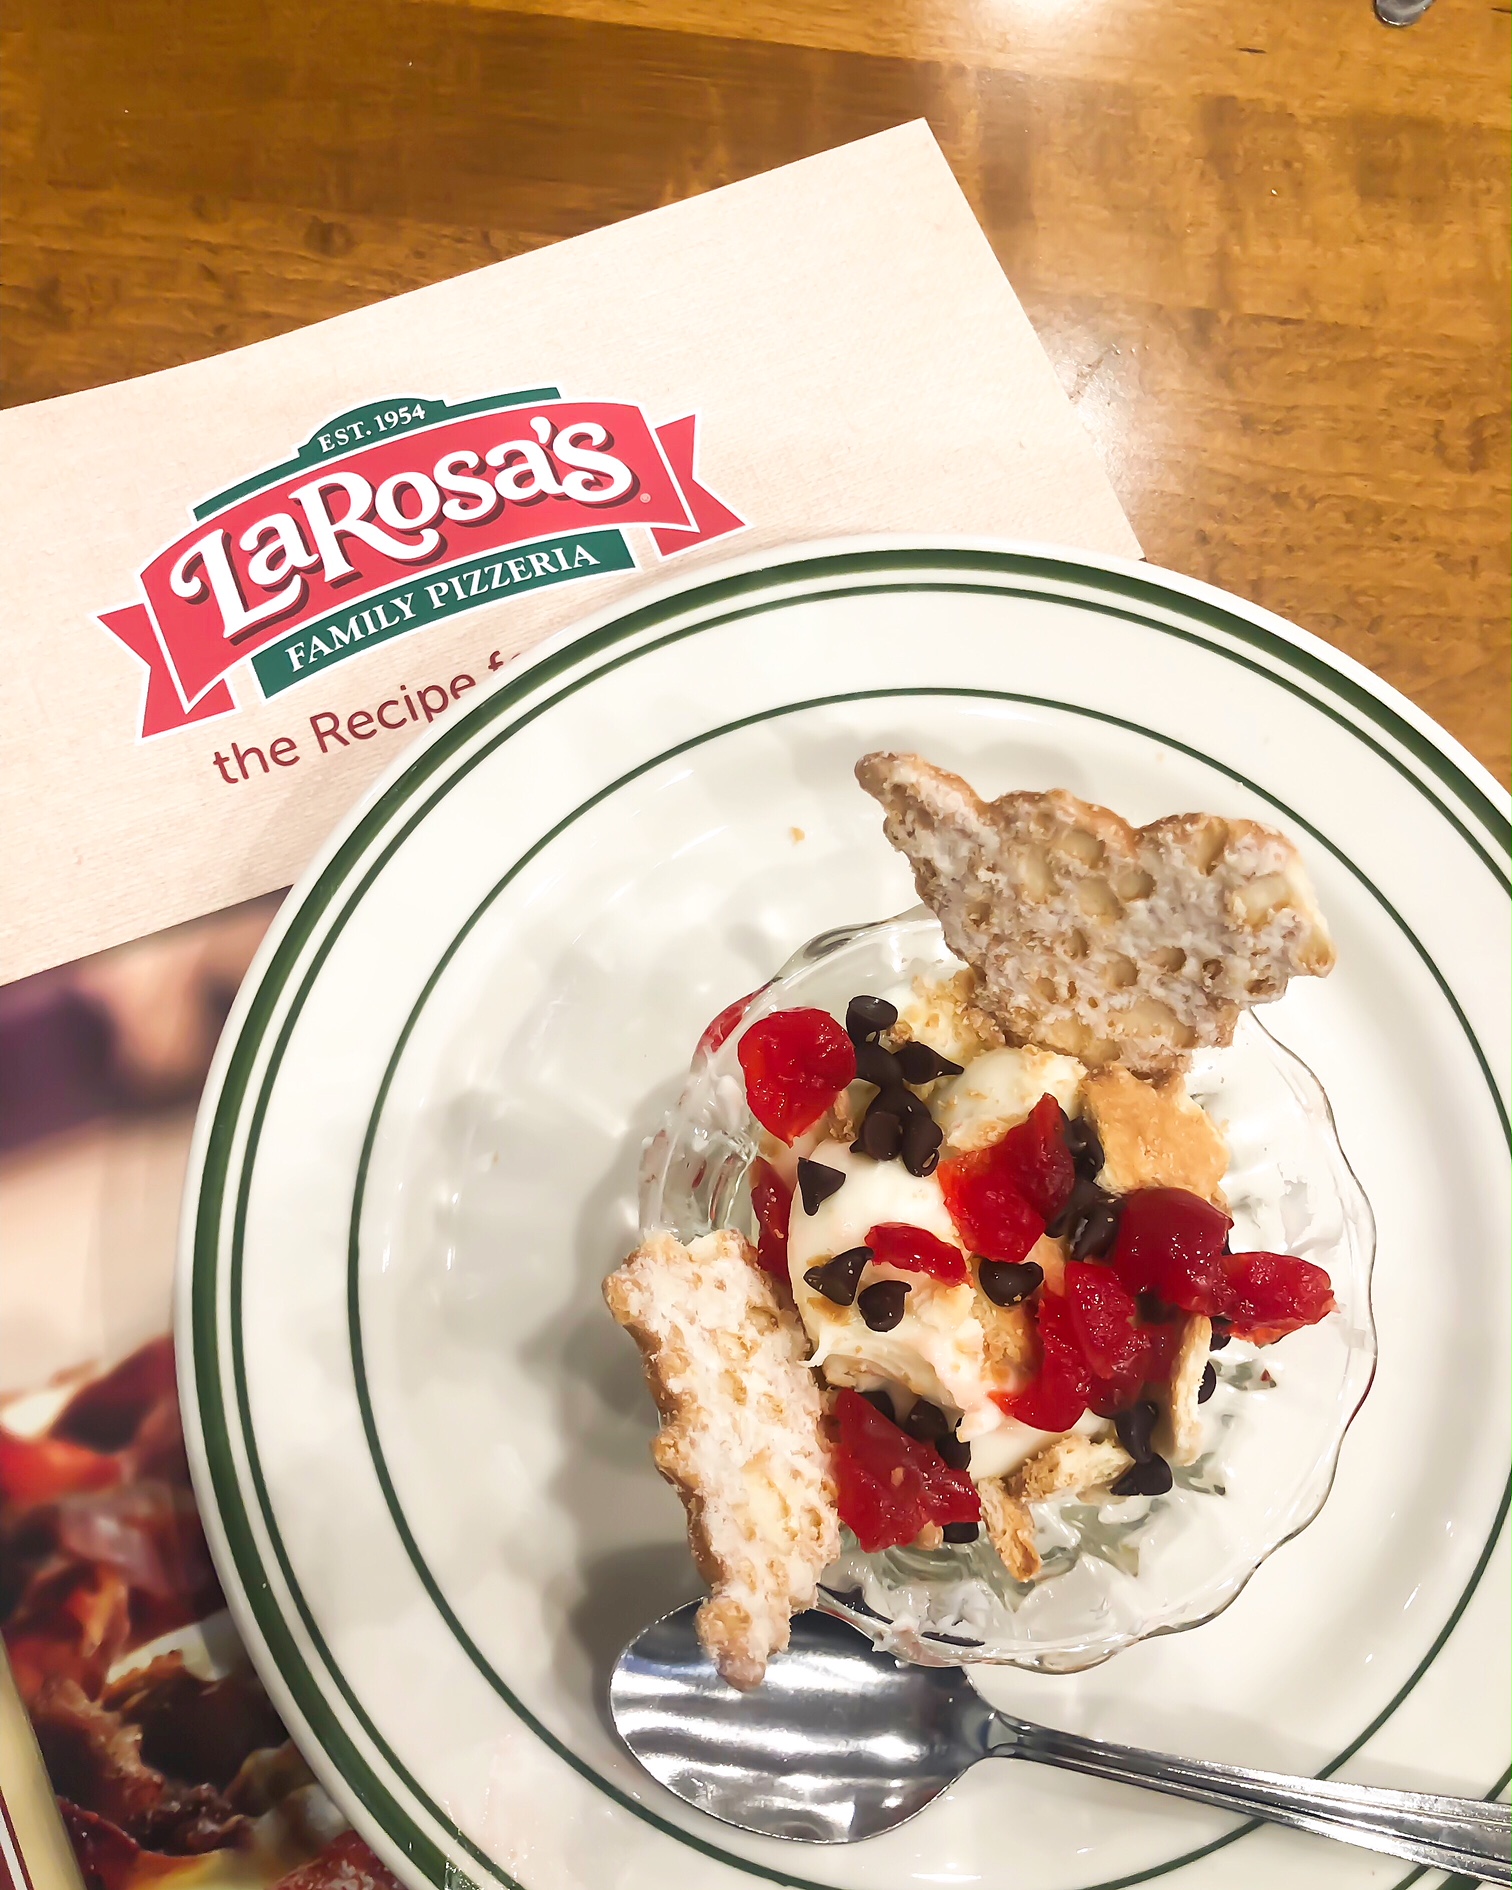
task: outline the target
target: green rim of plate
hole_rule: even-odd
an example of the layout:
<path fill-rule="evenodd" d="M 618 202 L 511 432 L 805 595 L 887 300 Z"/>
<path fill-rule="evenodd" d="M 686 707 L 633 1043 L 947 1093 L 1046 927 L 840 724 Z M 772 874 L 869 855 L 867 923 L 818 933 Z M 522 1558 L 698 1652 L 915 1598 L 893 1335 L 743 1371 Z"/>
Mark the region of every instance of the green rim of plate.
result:
<path fill-rule="evenodd" d="M 427 1881 L 454 1890 L 467 1880 L 379 1777 L 345 1731 L 281 1613 L 255 1542 L 231 1444 L 217 1340 L 219 1241 L 237 1134 L 258 1056 L 298 958 L 363 853 L 406 807 L 410 811 L 349 892 L 344 909 L 321 941 L 280 1030 L 253 1109 L 238 1177 L 230 1272 L 232 1367 L 239 1425 L 256 1502 L 286 1586 L 330 1681 L 396 1778 L 439 1827 L 497 1883 L 522 1890 L 433 1804 L 387 1746 L 332 1659 L 283 1551 L 257 1455 L 246 1389 L 240 1306 L 243 1231 L 256 1147 L 277 1067 L 301 1007 L 340 931 L 394 851 L 462 774 L 566 696 L 657 647 L 740 618 L 840 594 L 963 591 L 1032 597 L 1108 614 L 1197 645 L 1255 672 L 1341 724 L 1422 792 L 1506 889 L 1509 876 L 1466 820 L 1477 822 L 1494 848 L 1511 852 L 1508 822 L 1477 783 L 1395 708 L 1312 652 L 1241 616 L 1134 575 L 1024 553 L 921 549 L 849 552 L 795 561 L 695 586 L 628 612 L 544 657 L 440 734 L 358 818 L 290 915 L 246 1009 L 209 1110 L 192 1236 L 188 1304 L 194 1393 L 209 1488 L 246 1612 L 307 1730 L 366 1817 Z M 597 1788 L 681 1843 L 753 1876 L 805 1890 L 823 1887 L 735 1856 L 662 1819 L 599 1777 L 534 1720 L 492 1673 L 443 1602 L 398 1509 L 379 1449 L 361 1371 L 360 1330 L 353 1324 L 354 1372 L 370 1449 L 398 1531 L 422 1581 L 463 1649 L 531 1729 Z M 1003 581 L 867 582 L 874 573 L 919 568 L 950 569 L 1065 581 L 1182 613 L 1267 652 L 1361 713 L 1421 763 L 1450 797 L 1447 801 L 1350 716 L 1296 679 L 1186 628 L 1120 605 Z M 416 806 L 416 795 L 458 750 L 544 683 L 656 623 L 796 579 L 808 588 L 707 617 L 596 666 L 501 730 Z M 1507 1513 L 1511 1482 L 1471 1581 L 1420 1666 L 1386 1709 L 1321 1775 L 1336 1769 L 1395 1712 L 1440 1651 L 1481 1579 Z M 1377 890 L 1308 823 L 1298 821 L 1365 883 L 1411 942 L 1440 987 L 1477 1058 L 1506 1136 L 1507 1114 L 1481 1047 L 1433 960 Z M 524 862 L 523 858 L 490 893 L 435 969 L 396 1046 L 364 1142 L 357 1200 L 383 1099 L 419 1011 L 466 931 Z M 1257 1828 L 1247 1824 L 1208 1845 L 1095 1890 L 1122 1890 L 1196 1861 Z M 852 692 L 826 701 L 929 694 L 1035 701 L 991 691 L 894 689 Z M 581 813 L 657 762 L 651 760 L 601 791 L 529 850 L 532 858 Z M 1148 729 L 1138 731 L 1210 763 L 1213 759 Z M 727 733 L 739 723 L 691 739 L 672 754 Z M 821 590 L 814 579 L 858 577 L 863 581 Z M 1222 769 L 1277 806 L 1274 798 L 1226 767 Z M 817 705 L 791 704 L 745 722 Z"/>

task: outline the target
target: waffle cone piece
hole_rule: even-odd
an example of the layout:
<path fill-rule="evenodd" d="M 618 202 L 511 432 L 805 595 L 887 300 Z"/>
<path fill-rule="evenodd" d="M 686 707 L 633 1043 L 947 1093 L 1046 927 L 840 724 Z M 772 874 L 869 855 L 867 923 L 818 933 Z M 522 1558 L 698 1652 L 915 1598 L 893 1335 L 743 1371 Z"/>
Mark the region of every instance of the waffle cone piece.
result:
<path fill-rule="evenodd" d="M 651 1235 L 605 1282 L 605 1297 L 614 1318 L 636 1338 L 663 1422 L 651 1452 L 657 1468 L 683 1498 L 694 1560 L 712 1592 L 696 1617 L 699 1639 L 727 1683 L 744 1690 L 760 1685 L 769 1656 L 788 1646 L 790 1614 L 813 1605 L 821 1569 L 839 1553 L 840 1540 L 819 1382 L 807 1365 L 808 1340 L 796 1313 L 776 1295 L 747 1241 L 728 1229 L 682 1244 L 668 1234 Z"/>
<path fill-rule="evenodd" d="M 1093 1068 L 1116 1063 L 1144 1077 L 1180 1071 L 1194 1048 L 1228 1044 L 1241 1011 L 1280 997 L 1293 976 L 1327 974 L 1335 952 L 1301 859 L 1287 837 L 1259 823 L 1202 814 L 1172 815 L 1140 828 L 1064 791 L 1011 793 L 985 803 L 964 780 L 914 755 L 877 752 L 857 763 L 857 779 L 883 806 L 885 835 L 912 865 L 918 892 L 939 919 L 949 948 L 976 974 L 975 1001 L 1014 1042 L 1071 1053 Z"/>

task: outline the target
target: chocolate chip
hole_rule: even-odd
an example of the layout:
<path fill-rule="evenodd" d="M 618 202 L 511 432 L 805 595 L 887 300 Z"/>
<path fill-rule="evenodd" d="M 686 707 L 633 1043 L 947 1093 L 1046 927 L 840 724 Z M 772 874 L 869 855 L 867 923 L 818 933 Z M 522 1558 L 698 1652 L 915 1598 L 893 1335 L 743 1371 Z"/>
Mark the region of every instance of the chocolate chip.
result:
<path fill-rule="evenodd" d="M 1212 1330 L 1209 1351 L 1218 1351 L 1224 1349 L 1231 1341 L 1230 1322 L 1220 1316 L 1214 1316 L 1211 1322 Z"/>
<path fill-rule="evenodd" d="M 906 1171 L 915 1177 L 924 1178 L 933 1173 L 939 1162 L 943 1133 L 937 1122 L 926 1112 L 917 1114 L 909 1114 L 904 1122 L 901 1142 L 901 1158 Z"/>
<path fill-rule="evenodd" d="M 872 1249 L 863 1245 L 846 1251 L 807 1270 L 803 1276 L 806 1283 L 835 1305 L 848 1306 L 856 1302 L 857 1288 L 865 1267 L 872 1257 Z"/>
<path fill-rule="evenodd" d="M 874 1041 L 882 1030 L 889 1028 L 897 1021 L 897 1008 L 883 999 L 873 996 L 862 995 L 852 999 L 847 1009 L 845 1024 L 846 1031 L 856 1045 Z"/>
<path fill-rule="evenodd" d="M 1094 1207 L 1110 1202 L 1114 1198 L 1090 1180 L 1079 1177 L 1062 1209 L 1047 1225 L 1046 1232 L 1054 1238 L 1061 1238 L 1072 1232 L 1075 1227 Z"/>
<path fill-rule="evenodd" d="M 869 1403 L 890 1422 L 896 1423 L 896 1414 L 892 1399 L 886 1391 L 879 1388 L 862 1392 L 858 1394 Z"/>
<path fill-rule="evenodd" d="M 1205 1366 L 1196 1399 L 1199 1404 L 1207 1402 L 1213 1395 L 1216 1388 L 1217 1380 L 1216 1368 L 1210 1361 Z"/>
<path fill-rule="evenodd" d="M 1171 1490 L 1173 1478 L 1170 1466 L 1164 1458 L 1153 1452 L 1147 1461 L 1138 1462 L 1111 1485 L 1111 1493 L 1116 1496 L 1157 1496 Z"/>
<path fill-rule="evenodd" d="M 1170 1306 L 1152 1291 L 1144 1290 L 1135 1295 L 1138 1320 L 1145 1325 L 1160 1325 L 1169 1324 L 1185 1317 L 1180 1309 Z"/>
<path fill-rule="evenodd" d="M 927 1400 L 918 1398 L 901 1426 L 909 1436 L 926 1443 L 937 1443 L 951 1432 L 953 1427 L 940 1407 Z"/>
<path fill-rule="evenodd" d="M 1006 1307 L 1018 1304 L 1032 1295 L 1044 1281 L 1043 1267 L 1034 1262 L 1010 1263 L 984 1259 L 978 1262 L 978 1282 L 984 1295 L 995 1304 Z"/>
<path fill-rule="evenodd" d="M 897 1326 L 904 1316 L 906 1297 L 911 1289 L 907 1283 L 894 1280 L 877 1281 L 859 1293 L 855 1302 L 866 1325 L 873 1331 L 888 1331 Z"/>
<path fill-rule="evenodd" d="M 911 1040 L 899 1047 L 895 1055 L 904 1080 L 912 1084 L 923 1084 L 944 1076 L 961 1074 L 963 1066 L 946 1058 L 928 1045 L 916 1040 Z"/>
<path fill-rule="evenodd" d="M 1072 1231 L 1070 1243 L 1071 1258 L 1078 1261 L 1101 1260 L 1110 1253 L 1117 1239 L 1121 1208 L 1115 1200 L 1094 1206 Z"/>
<path fill-rule="evenodd" d="M 859 1078 L 884 1090 L 901 1087 L 903 1078 L 897 1061 L 893 1054 L 874 1041 L 863 1040 L 856 1045 L 856 1070 Z"/>
<path fill-rule="evenodd" d="M 971 1445 L 952 1433 L 940 1438 L 936 1443 L 936 1450 L 948 1467 L 963 1471 L 969 1468 L 971 1460 Z"/>
<path fill-rule="evenodd" d="M 1151 1441 L 1160 1410 L 1152 1400 L 1142 1400 L 1116 1415 L 1114 1422 L 1117 1436 L 1124 1448 L 1137 1464 L 1147 1463 L 1153 1454 Z"/>
<path fill-rule="evenodd" d="M 816 1213 L 820 1205 L 837 1192 L 844 1184 L 846 1176 L 843 1172 L 801 1157 L 797 1164 L 798 1185 L 804 1213 L 811 1216 Z"/>
<path fill-rule="evenodd" d="M 852 1146 L 858 1153 L 877 1161 L 890 1161 L 898 1155 L 902 1142 L 902 1124 L 898 1116 L 885 1106 L 887 1097 L 879 1095 L 868 1109 L 859 1133 Z"/>
<path fill-rule="evenodd" d="M 976 1541 L 980 1534 L 980 1524 L 968 1521 L 944 1524 L 942 1530 L 944 1541 L 950 1544 L 966 1544 Z"/>
<path fill-rule="evenodd" d="M 1101 1171 L 1105 1160 L 1104 1150 L 1095 1130 L 1086 1117 L 1069 1120 L 1065 1133 L 1065 1141 L 1078 1176 L 1090 1181 Z"/>
<path fill-rule="evenodd" d="M 1048 1224 L 1046 1232 L 1055 1238 L 1070 1237 L 1072 1257 L 1080 1261 L 1105 1257 L 1116 1240 L 1118 1221 L 1122 1211 L 1122 1201 L 1084 1177 L 1078 1177 L 1062 1210 Z"/>

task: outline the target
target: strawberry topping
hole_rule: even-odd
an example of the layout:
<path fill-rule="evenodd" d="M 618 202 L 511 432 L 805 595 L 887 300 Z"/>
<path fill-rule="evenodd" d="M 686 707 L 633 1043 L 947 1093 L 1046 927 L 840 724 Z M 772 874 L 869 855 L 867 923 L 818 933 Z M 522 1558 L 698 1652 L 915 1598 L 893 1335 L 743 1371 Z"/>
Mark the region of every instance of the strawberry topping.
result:
<path fill-rule="evenodd" d="M 884 1223 L 871 1227 L 864 1244 L 871 1249 L 875 1263 L 906 1271 L 923 1273 L 949 1284 L 962 1284 L 969 1278 L 964 1255 L 926 1230 L 905 1223 Z"/>
<path fill-rule="evenodd" d="M 1108 1267 L 1071 1261 L 1065 1268 L 1065 1289 L 1071 1325 L 1091 1375 L 1087 1406 L 1099 1415 L 1113 1416 L 1137 1402 L 1146 1384 L 1162 1384 L 1168 1380 L 1181 1339 L 1182 1322 L 1142 1324 L 1136 1302 Z"/>
<path fill-rule="evenodd" d="M 1038 1376 L 1017 1392 L 993 1394 L 994 1400 L 1006 1414 L 1036 1428 L 1052 1432 L 1068 1431 L 1083 1413 L 1092 1384 L 1092 1374 L 1078 1344 L 1065 1297 L 1043 1290 L 1033 1304 L 1041 1355 Z"/>
<path fill-rule="evenodd" d="M 1069 1199 L 1077 1176 L 1067 1140 L 1068 1120 L 1054 1096 L 1044 1094 L 1026 1119 L 1008 1132 L 997 1145 L 998 1161 L 1003 1171 L 1012 1176 L 1024 1198 L 1046 1224 L 1055 1218 Z"/>
<path fill-rule="evenodd" d="M 752 1164 L 751 1187 L 752 1208 L 758 1224 L 757 1259 L 762 1268 L 785 1284 L 789 1282 L 788 1237 L 792 1198 L 792 1190 L 765 1160 L 758 1157 Z"/>
<path fill-rule="evenodd" d="M 1180 1189 L 1147 1189 L 1124 1196 L 1117 1237 L 1110 1256 L 1112 1267 L 1131 1295 L 1149 1291 L 1168 1305 L 1193 1313 L 1222 1313 L 1226 1296 L 1225 1247 L 1231 1223 L 1228 1217 L 1202 1198 Z"/>
<path fill-rule="evenodd" d="M 941 1162 L 937 1171 L 948 1211 L 967 1249 L 985 1258 L 1010 1263 L 1021 1261 L 1043 1234 L 1045 1221 L 1022 1191 L 1020 1165 L 1005 1139 L 987 1148 L 970 1152 Z"/>
<path fill-rule="evenodd" d="M 944 1525 L 980 1521 L 982 1504 L 968 1474 L 948 1467 L 934 1445 L 910 1437 L 856 1391 L 843 1388 L 835 1398 L 836 1435 L 834 1457 L 839 1516 L 866 1552 L 910 1544 L 927 1522 Z"/>
<path fill-rule="evenodd" d="M 1300 1328 L 1318 1323 L 1336 1304 L 1328 1276 L 1320 1267 L 1299 1258 L 1260 1251 L 1230 1256 L 1227 1262 L 1229 1298 L 1224 1311 L 1235 1337 L 1263 1346 Z"/>
<path fill-rule="evenodd" d="M 750 1027 L 740 1040 L 737 1055 L 746 1079 L 747 1098 L 753 1114 L 775 1137 L 788 1144 L 818 1121 L 830 1104 L 856 1077 L 856 1054 L 850 1039 L 833 1017 L 823 1010 L 804 1008 L 773 1013 Z"/>
<path fill-rule="evenodd" d="M 1292 1256 L 1260 1252 L 1232 1254 L 1225 1251 L 1231 1220 L 1212 1205 L 1185 1191 L 1170 1189 L 1141 1190 L 1124 1197 L 1117 1238 L 1110 1256 L 1113 1271 L 1130 1293 L 1150 1292 L 1173 1308 L 1227 1318 L 1235 1336 L 1263 1345 L 1322 1319 L 1335 1306 L 1329 1275 L 1316 1265 Z"/>
<path fill-rule="evenodd" d="M 1138 1323 L 1136 1301 L 1120 1281 L 1106 1266 L 1069 1261 L 1064 1270 L 1064 1292 L 1071 1329 L 1090 1371 L 1099 1378 L 1112 1378 L 1128 1374 L 1134 1367 L 1142 1365 L 1148 1346 Z"/>

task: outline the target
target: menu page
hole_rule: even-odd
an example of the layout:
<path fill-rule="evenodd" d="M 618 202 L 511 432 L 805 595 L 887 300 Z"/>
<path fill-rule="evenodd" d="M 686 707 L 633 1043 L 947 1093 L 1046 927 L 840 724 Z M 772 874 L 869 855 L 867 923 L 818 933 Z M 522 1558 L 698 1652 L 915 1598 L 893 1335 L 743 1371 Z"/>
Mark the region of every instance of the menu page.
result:
<path fill-rule="evenodd" d="M 627 596 L 787 543 L 879 532 L 993 535 L 1137 557 L 1138 547 L 1094 451 L 926 126 L 918 123 L 252 347 L 131 382 L 0 413 L 3 777 L 0 781 L 0 979 L 13 978 L 292 883 L 330 827 L 408 744 L 485 690 L 522 650 Z"/>
<path fill-rule="evenodd" d="M 880 532 L 988 535 L 1139 555 L 1103 470 L 925 126 L 913 125 L 277 340 L 146 379 L 1 414 L 4 771 L 0 823 L 8 898 L 0 921 L 0 1272 L 0 1628 L 73 1851 L 90 1890 L 225 1884 L 311 1890 L 393 1885 L 294 1747 L 236 1638 L 194 1508 L 179 1423 L 169 1322 L 176 1228 L 195 1103 L 227 1008 L 284 888 L 377 775 L 541 640 L 634 593 L 793 542 Z"/>

